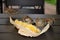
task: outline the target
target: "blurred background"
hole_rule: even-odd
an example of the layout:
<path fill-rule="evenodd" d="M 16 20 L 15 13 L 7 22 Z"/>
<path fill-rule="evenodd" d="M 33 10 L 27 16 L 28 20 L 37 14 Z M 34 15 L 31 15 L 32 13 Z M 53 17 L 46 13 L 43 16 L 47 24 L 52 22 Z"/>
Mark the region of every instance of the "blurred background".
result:
<path fill-rule="evenodd" d="M 60 1 L 59 0 L 31 0 L 31 1 L 29 0 L 26 1 L 25 0 L 0 0 L 1 7 L 2 9 L 1 9 L 2 10 L 1 13 L 15 13 L 18 12 L 18 10 L 21 10 L 22 12 L 24 12 L 24 13 L 28 11 L 28 13 L 39 13 L 39 14 L 52 14 L 52 15 L 60 14 L 59 12 L 59 3 Z M 23 11 L 22 9 L 24 9 Z M 27 10 L 27 9 L 29 9 Z M 36 10 L 37 9 L 37 10 Z M 29 11 L 28 10 L 29 10 Z"/>
<path fill-rule="evenodd" d="M 45 0 L 45 14 L 56 14 L 57 12 L 56 11 L 56 7 L 57 1 L 55 0 Z"/>

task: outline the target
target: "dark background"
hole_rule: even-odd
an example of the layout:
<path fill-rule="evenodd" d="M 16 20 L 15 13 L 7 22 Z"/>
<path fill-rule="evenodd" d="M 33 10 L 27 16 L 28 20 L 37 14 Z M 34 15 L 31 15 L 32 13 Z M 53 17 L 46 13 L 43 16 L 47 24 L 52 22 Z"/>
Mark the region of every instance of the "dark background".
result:
<path fill-rule="evenodd" d="M 57 0 L 57 14 L 60 14 L 60 0 Z"/>

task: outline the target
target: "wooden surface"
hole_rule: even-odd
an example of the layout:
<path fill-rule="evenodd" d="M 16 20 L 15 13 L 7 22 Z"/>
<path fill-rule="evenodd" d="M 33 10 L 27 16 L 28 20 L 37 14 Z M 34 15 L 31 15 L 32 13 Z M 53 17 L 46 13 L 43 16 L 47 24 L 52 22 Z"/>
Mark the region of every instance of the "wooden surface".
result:
<path fill-rule="evenodd" d="M 9 21 L 9 16 L 4 14 L 0 14 L 0 21 L 1 19 L 0 24 L 0 40 L 60 40 L 60 23 L 59 19 L 60 21 L 60 16 L 58 15 L 45 15 L 33 14 L 35 15 L 31 14 L 22 14 L 16 15 L 11 17 L 16 18 L 18 18 L 19 19 L 24 16 L 27 15 L 28 15 L 33 18 L 39 17 L 44 18 L 55 18 L 56 19 L 54 23 L 55 24 L 52 24 L 48 31 L 41 35 L 35 38 L 31 38 L 19 35 L 17 32 L 17 29 L 12 25 L 7 23 L 9 23 L 8 19 Z"/>

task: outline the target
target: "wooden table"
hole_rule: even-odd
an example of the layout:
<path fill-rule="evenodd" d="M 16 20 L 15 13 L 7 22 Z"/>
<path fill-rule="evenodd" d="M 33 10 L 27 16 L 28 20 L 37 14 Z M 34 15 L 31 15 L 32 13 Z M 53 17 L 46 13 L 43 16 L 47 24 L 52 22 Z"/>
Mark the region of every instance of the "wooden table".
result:
<path fill-rule="evenodd" d="M 33 18 L 39 17 L 44 18 L 55 18 L 55 20 L 54 24 L 52 24 L 48 31 L 45 33 L 35 38 L 30 38 L 23 36 L 22 36 L 17 33 L 17 29 L 13 27 L 14 26 L 10 24 L 8 20 L 9 20 L 9 16 L 6 14 L 0 14 L 0 40 L 60 40 L 60 15 L 47 15 L 35 14 L 19 14 L 11 17 L 15 18 L 19 18 L 18 19 L 26 15 L 28 15 Z"/>

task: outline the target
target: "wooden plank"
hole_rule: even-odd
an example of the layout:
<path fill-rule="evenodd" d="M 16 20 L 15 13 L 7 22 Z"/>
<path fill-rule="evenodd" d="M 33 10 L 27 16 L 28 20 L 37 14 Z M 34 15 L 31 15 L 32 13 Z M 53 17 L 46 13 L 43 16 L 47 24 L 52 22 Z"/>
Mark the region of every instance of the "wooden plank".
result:
<path fill-rule="evenodd" d="M 29 13 L 25 14 L 20 13 L 22 14 L 18 13 L 16 13 L 16 15 L 12 15 L 13 18 L 20 18 L 24 16 L 30 16 L 32 18 L 40 17 L 41 18 L 55 18 L 60 19 L 60 15 L 49 15 L 37 14 L 29 14 L 31 13 L 27 14 Z M 9 15 L 6 13 L 2 13 L 4 14 L 0 14 L 0 19 L 3 18 L 9 18 Z"/>
<path fill-rule="evenodd" d="M 6 33 L 11 32 L 17 32 L 16 28 L 12 25 L 0 25 L 0 33 L 3 32 L 1 33 L 8 32 Z"/>
<path fill-rule="evenodd" d="M 54 21 L 53 25 L 59 25 L 60 27 L 60 20 L 55 20 L 57 21 Z"/>
<path fill-rule="evenodd" d="M 60 33 L 60 26 L 51 26 L 54 33 Z"/>

